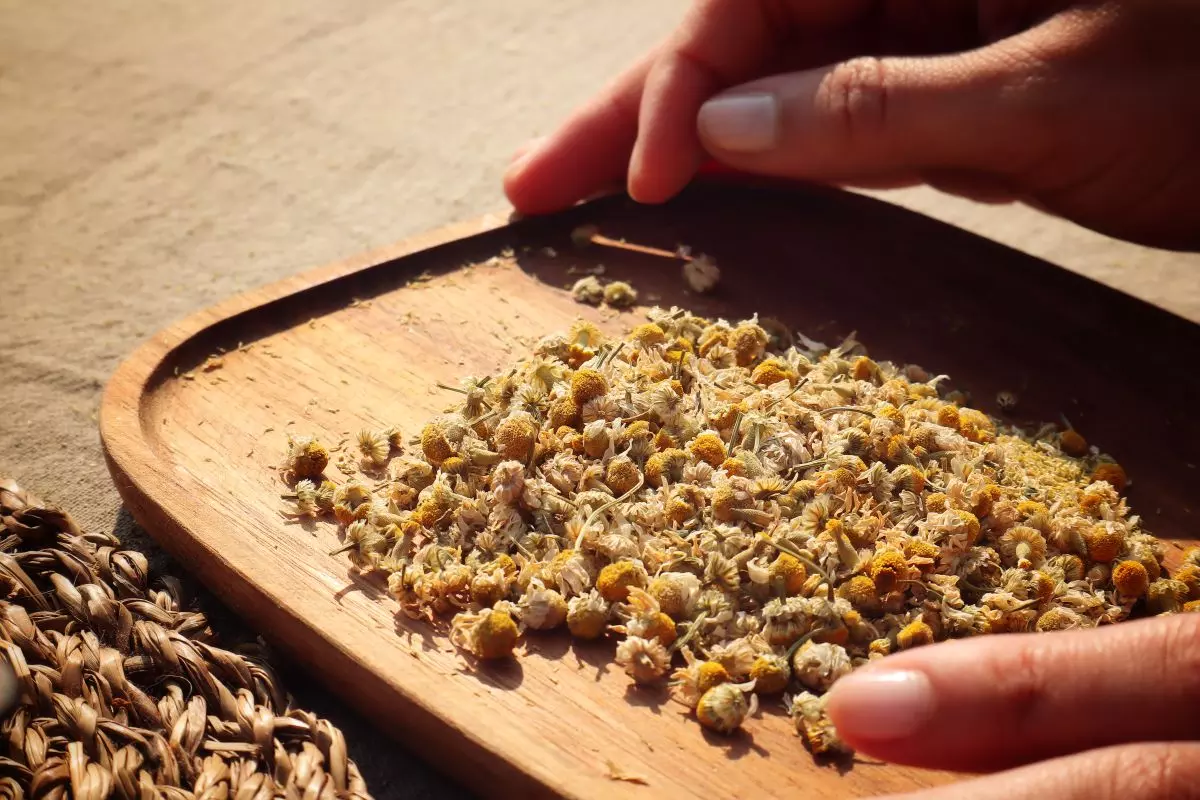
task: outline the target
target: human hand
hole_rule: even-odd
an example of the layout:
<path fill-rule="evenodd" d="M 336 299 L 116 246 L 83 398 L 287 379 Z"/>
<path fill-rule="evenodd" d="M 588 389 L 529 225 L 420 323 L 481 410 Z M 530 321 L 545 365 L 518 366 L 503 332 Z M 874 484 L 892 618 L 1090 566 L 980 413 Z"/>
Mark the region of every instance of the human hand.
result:
<path fill-rule="evenodd" d="M 1084 3 L 1035 0 L 702 0 L 668 39 L 571 116 L 557 131 L 519 155 L 505 175 L 505 190 L 518 211 L 533 214 L 556 210 L 625 182 L 633 199 L 650 203 L 668 200 L 689 181 L 707 154 L 739 171 L 856 186 L 898 186 L 924 182 L 947 191 L 984 200 L 1023 200 L 1102 232 L 1140 242 L 1173 248 L 1200 248 L 1200 4 L 1183 0 L 1114 0 Z"/>
<path fill-rule="evenodd" d="M 1200 614 L 1190 613 L 1126 623 L 1094 630 L 982 637 L 914 649 L 879 660 L 836 682 L 825 707 L 841 738 L 860 753 L 893 762 L 930 768 L 995 774 L 905 797 L 935 800 L 967 797 L 977 800 L 1015 800 L 1052 797 L 1058 800 L 1131 800 L 1200 798 Z"/>

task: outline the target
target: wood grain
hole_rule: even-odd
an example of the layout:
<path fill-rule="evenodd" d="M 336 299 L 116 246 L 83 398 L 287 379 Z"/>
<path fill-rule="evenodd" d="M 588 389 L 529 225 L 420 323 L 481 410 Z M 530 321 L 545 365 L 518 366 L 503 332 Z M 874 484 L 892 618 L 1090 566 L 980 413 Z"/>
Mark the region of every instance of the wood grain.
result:
<path fill-rule="evenodd" d="M 648 298 L 732 317 L 763 311 L 815 336 L 832 338 L 856 328 L 874 354 L 949 372 L 987 406 L 1001 388 L 1019 393 L 1025 417 L 1054 419 L 1060 412 L 1124 463 L 1136 481 L 1132 500 L 1155 532 L 1182 542 L 1191 529 L 1190 486 L 1196 474 L 1186 460 L 1200 445 L 1193 409 L 1200 407 L 1200 384 L 1183 356 L 1200 352 L 1200 328 L 1169 314 L 998 245 L 865 198 L 833 192 L 710 185 L 696 187 L 668 205 L 649 209 L 611 198 L 553 217 L 505 225 L 498 219 L 431 235 L 246 294 L 159 333 L 118 370 L 107 388 L 101 414 L 102 443 L 122 497 L 138 520 L 257 628 L 386 730 L 480 792 L 494 796 L 645 797 L 860 796 L 933 785 L 951 776 L 868 763 L 845 769 L 813 763 L 782 716 L 768 713 L 732 740 L 711 739 L 664 695 L 634 691 L 611 660 L 611 645 L 578 648 L 556 636 L 528 637 L 526 655 L 513 664 L 472 672 L 440 632 L 401 618 L 379 583 L 352 575 L 343 557 L 327 555 L 338 544 L 332 524 L 299 525 L 284 519 L 277 471 L 288 434 L 316 434 L 331 442 L 352 437 L 361 426 L 398 425 L 407 433 L 454 401 L 433 384 L 498 371 L 537 338 L 584 316 L 613 331 L 636 319 L 575 305 L 562 288 L 572 269 L 603 264 L 609 276 L 630 278 Z M 683 294 L 679 260 L 644 248 L 671 250 L 680 242 L 716 256 L 726 275 L 719 292 L 702 298 Z M 572 248 L 568 234 L 580 222 L 596 223 L 607 237 L 645 246 Z M 206 372 L 195 367 L 224 348 L 222 367 Z M 504 266 L 480 265 L 508 247 L 515 257 Z M 642 777 L 647 785 L 612 780 L 611 769 Z"/>

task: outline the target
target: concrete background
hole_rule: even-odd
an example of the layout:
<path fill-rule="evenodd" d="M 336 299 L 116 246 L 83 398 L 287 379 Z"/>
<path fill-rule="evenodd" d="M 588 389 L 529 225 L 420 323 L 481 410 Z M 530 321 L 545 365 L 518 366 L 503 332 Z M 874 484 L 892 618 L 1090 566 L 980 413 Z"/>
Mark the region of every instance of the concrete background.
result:
<path fill-rule="evenodd" d="M 292 0 L 276 3 L 169 0 L 0 0 L 0 399 L 0 468 L 95 529 L 118 529 L 127 542 L 160 555 L 121 511 L 100 454 L 95 414 L 103 383 L 126 353 L 165 324 L 237 292 L 434 227 L 506 207 L 498 180 L 512 150 L 529 137 L 549 130 L 567 111 L 668 31 L 687 4 L 681 0 L 580 0 L 483 2 L 466 0 Z M 1200 321 L 1200 256 L 1151 251 L 1110 240 L 1022 207 L 984 207 L 920 189 L 879 195 L 1025 250 Z M 457 791 L 377 735 L 301 675 L 291 675 L 297 700 L 340 724 L 377 797 L 445 795 Z M 231 639 L 247 632 L 207 597 L 218 628 Z"/>

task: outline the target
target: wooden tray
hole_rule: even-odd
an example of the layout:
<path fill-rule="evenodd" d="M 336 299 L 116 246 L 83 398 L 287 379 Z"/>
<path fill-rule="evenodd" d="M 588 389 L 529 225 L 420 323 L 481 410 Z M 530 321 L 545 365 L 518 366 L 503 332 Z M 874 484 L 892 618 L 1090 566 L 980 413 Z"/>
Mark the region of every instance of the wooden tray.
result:
<path fill-rule="evenodd" d="M 553 217 L 506 224 L 500 218 L 443 231 L 248 293 L 162 331 L 119 368 L 107 388 L 100 417 L 103 442 L 120 494 L 137 520 L 254 626 L 387 731 L 475 789 L 491 796 L 654 797 L 860 796 L 942 783 L 952 776 L 875 764 L 816 765 L 781 714 L 766 714 L 733 739 L 711 739 L 673 702 L 629 691 L 621 669 L 608 665 L 612 644 L 578 649 L 556 636 L 529 636 L 528 654 L 509 666 L 472 673 L 441 633 L 403 619 L 377 582 L 351 575 L 345 558 L 326 555 L 338 544 L 332 524 L 292 525 L 283 519 L 277 472 L 289 431 L 335 442 L 367 425 L 399 424 L 407 436 L 456 398 L 433 387 L 468 374 L 495 374 L 541 334 L 565 328 L 579 314 L 616 331 L 641 317 L 611 314 L 574 304 L 562 289 L 574 268 L 605 264 L 608 276 L 630 278 L 649 298 L 731 318 L 757 312 L 781 318 L 813 337 L 833 339 L 855 330 L 875 355 L 950 373 L 986 409 L 1002 389 L 1019 395 L 1018 418 L 1055 420 L 1064 413 L 1087 437 L 1118 457 L 1136 481 L 1131 498 L 1153 532 L 1176 540 L 1195 532 L 1191 503 L 1197 478 L 1200 328 L 1148 305 L 996 244 L 879 202 L 839 192 L 705 184 L 662 207 L 642 207 L 614 197 Z M 686 297 L 677 258 L 613 246 L 572 247 L 570 232 L 580 223 L 595 223 L 606 236 L 672 252 L 681 242 L 717 258 L 725 276 L 716 295 Z M 507 249 L 516 253 L 512 266 L 472 266 Z M 197 369 L 207 356 L 226 349 L 220 369 Z M 611 770 L 643 777 L 646 785 L 613 780 Z"/>

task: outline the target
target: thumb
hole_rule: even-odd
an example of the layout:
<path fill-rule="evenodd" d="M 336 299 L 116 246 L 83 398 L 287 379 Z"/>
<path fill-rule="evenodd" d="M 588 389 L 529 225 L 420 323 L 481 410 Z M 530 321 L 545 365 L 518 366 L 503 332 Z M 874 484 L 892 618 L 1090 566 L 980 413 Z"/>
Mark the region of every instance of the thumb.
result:
<path fill-rule="evenodd" d="M 827 698 L 828 714 L 844 740 L 857 750 L 885 760 L 918 766 L 963 771 L 989 771 L 1108 745 L 1135 742 L 1190 740 L 1200 734 L 1200 614 L 1187 613 L 1088 630 L 991 636 L 950 642 L 907 651 L 877 661 L 835 683 Z"/>
<path fill-rule="evenodd" d="M 943 168 L 999 173 L 1017 171 L 1040 153 L 1041 137 L 1029 94 L 1041 90 L 1010 40 L 989 47 L 958 55 L 903 58 L 862 57 L 820 69 L 773 76 L 732 88 L 708 100 L 698 112 L 697 127 L 700 140 L 712 156 L 737 169 L 774 176 L 826 181 L 842 181 Z"/>

